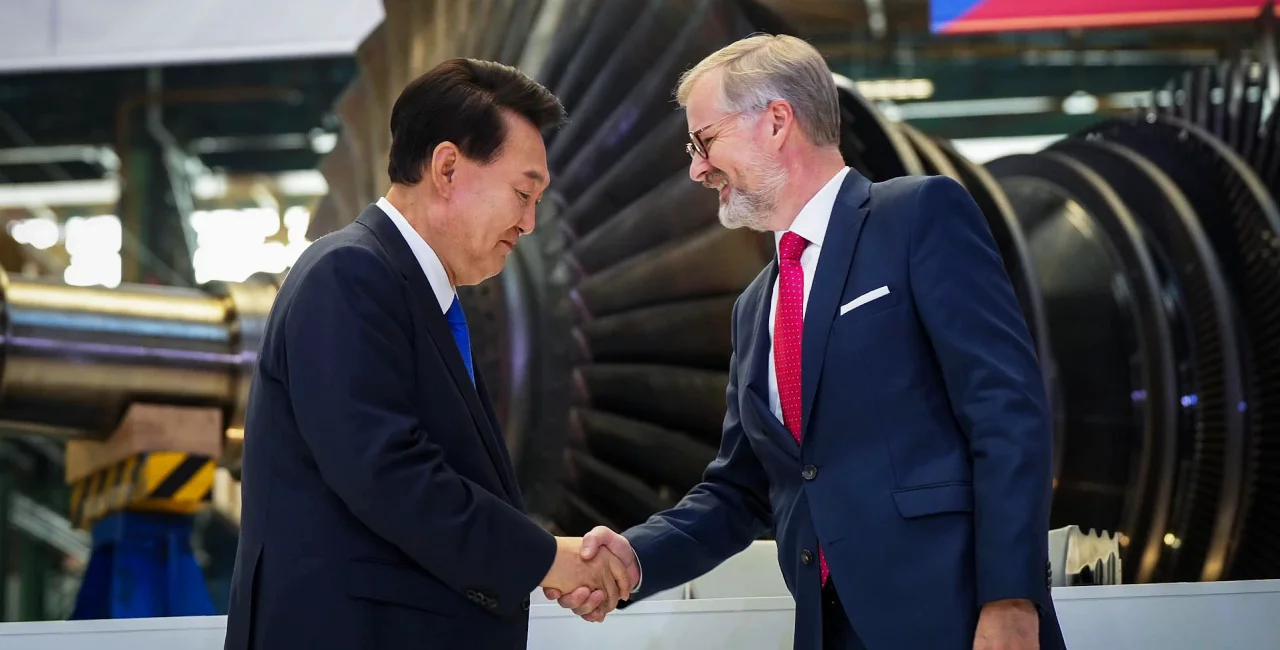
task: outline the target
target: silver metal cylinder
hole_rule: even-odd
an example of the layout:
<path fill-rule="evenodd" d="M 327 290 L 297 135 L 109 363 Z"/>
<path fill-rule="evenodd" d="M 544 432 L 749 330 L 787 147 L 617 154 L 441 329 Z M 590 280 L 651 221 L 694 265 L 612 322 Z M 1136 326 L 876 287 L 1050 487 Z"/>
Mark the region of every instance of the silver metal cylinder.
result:
<path fill-rule="evenodd" d="M 130 403 L 138 402 L 217 407 L 223 409 L 228 428 L 241 428 L 249 383 L 267 313 L 276 292 L 276 284 L 266 279 L 239 284 L 212 284 L 206 290 L 144 285 L 123 285 L 117 288 L 78 287 L 50 281 L 0 278 L 3 293 L 0 342 L 0 428 L 68 439 L 100 439 L 112 433 Z"/>

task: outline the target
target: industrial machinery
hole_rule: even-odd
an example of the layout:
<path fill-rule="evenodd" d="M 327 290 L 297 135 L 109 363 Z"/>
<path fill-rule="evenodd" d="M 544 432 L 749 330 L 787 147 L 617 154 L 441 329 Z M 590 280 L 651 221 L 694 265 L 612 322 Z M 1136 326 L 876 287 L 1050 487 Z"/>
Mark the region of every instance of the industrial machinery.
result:
<path fill-rule="evenodd" d="M 962 182 L 987 217 L 1039 351 L 1056 419 L 1054 525 L 1116 531 L 1122 547 L 1126 583 L 1275 577 L 1280 465 L 1280 429 L 1265 418 L 1278 391 L 1270 388 L 1277 291 L 1274 107 L 1280 88 L 1268 22 L 1259 55 L 1188 74 L 1152 94 L 1146 108 L 1076 133 L 1041 153 L 974 165 L 946 142 L 889 120 L 846 79 L 837 79 L 844 123 L 841 147 L 849 164 L 874 181 L 909 174 L 943 174 Z M 345 125 L 338 147 L 320 165 L 332 189 L 316 214 L 314 236 L 343 225 L 384 187 L 388 104 L 412 74 L 454 54 L 495 59 L 521 67 L 563 98 L 573 123 L 548 138 L 553 187 L 534 234 L 523 243 L 502 275 L 464 295 L 492 383 L 531 508 L 557 530 L 576 535 L 599 523 L 624 528 L 671 504 L 696 483 L 718 444 L 730 351 L 727 320 L 735 297 L 773 255 L 768 238 L 717 224 L 715 198 L 686 177 L 685 124 L 669 99 L 679 73 L 713 50 L 752 32 L 789 33 L 783 21 L 754 2 L 734 0 L 608 2 L 497 2 L 458 11 L 446 4 L 386 2 L 387 18 L 358 51 L 361 72 L 337 106 Z"/>
<path fill-rule="evenodd" d="M 73 486 L 69 508 L 73 524 L 93 531 L 92 549 L 72 618 L 102 618 L 217 613 L 191 549 L 192 516 L 210 501 L 216 464 L 232 465 L 238 455 L 244 406 L 261 328 L 276 288 L 270 282 L 212 286 L 203 291 L 138 286 L 117 290 L 89 289 L 48 282 L 0 278 L 3 289 L 3 368 L 0 372 L 0 428 L 11 433 L 32 433 L 67 441 L 66 478 Z M 159 415 L 143 410 L 150 404 L 167 406 Z"/>
<path fill-rule="evenodd" d="M 240 427 L 261 331 L 277 286 L 267 277 L 240 284 L 218 284 L 199 289 L 135 285 L 112 289 L 72 286 L 53 281 L 10 278 L 0 274 L 0 303 L 3 315 L 3 364 L 0 369 L 0 427 L 11 433 L 31 433 L 61 440 L 104 440 L 117 428 L 131 403 L 147 403 L 220 408 L 233 435 L 224 463 L 231 464 L 237 456 L 236 432 Z"/>
<path fill-rule="evenodd" d="M 1245 59 L 1188 75 L 1153 93 L 1148 108 L 1074 134 L 1043 152 L 974 165 L 947 143 L 887 118 L 847 79 L 837 78 L 844 123 L 841 148 L 849 164 L 874 181 L 920 173 L 948 175 L 964 185 L 988 219 L 1039 352 L 1056 419 L 1054 525 L 1115 531 L 1126 583 L 1278 577 L 1280 427 L 1265 417 L 1275 409 L 1274 367 L 1280 220 L 1276 205 L 1275 102 L 1280 90 L 1274 58 Z M 781 19 L 750 0 L 583 0 L 468 3 L 386 1 L 386 19 L 359 48 L 360 74 L 337 104 L 345 129 L 321 166 L 331 188 L 312 218 L 312 238 L 343 226 L 384 191 L 389 107 L 410 77 L 449 56 L 474 56 L 517 65 L 561 96 L 573 122 L 547 139 L 554 186 L 534 232 L 517 248 L 501 276 L 462 291 L 478 363 L 487 376 L 532 514 L 558 532 L 578 535 L 597 524 L 624 528 L 677 501 L 699 478 L 719 442 L 730 348 L 728 320 L 734 299 L 774 253 L 767 237 L 718 225 L 714 196 L 686 178 L 685 120 L 669 98 L 679 73 L 713 50 L 752 32 L 788 33 Z M 130 403 L 218 409 L 227 424 L 220 464 L 235 469 L 237 428 L 258 334 L 274 288 L 271 282 L 211 287 L 206 291 L 141 288 L 94 290 L 14 280 L 6 289 L 2 418 L 58 439 L 102 440 L 118 428 Z"/>

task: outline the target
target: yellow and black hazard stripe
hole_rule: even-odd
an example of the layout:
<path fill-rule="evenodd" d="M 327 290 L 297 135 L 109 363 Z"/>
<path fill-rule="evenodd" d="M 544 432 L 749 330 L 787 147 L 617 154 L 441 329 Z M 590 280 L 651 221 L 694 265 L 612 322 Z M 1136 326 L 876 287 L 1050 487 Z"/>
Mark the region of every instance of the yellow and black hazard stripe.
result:
<path fill-rule="evenodd" d="M 87 529 L 104 516 L 121 511 L 134 511 L 194 514 L 210 503 L 216 467 L 216 459 L 195 454 L 162 451 L 139 454 L 100 469 L 73 483 L 70 507 L 70 520 L 78 527 Z"/>

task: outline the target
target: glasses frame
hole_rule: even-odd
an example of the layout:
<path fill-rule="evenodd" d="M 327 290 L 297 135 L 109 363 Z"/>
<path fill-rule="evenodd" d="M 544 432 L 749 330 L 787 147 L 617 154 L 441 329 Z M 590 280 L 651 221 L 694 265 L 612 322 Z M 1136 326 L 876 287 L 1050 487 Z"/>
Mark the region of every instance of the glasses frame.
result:
<path fill-rule="evenodd" d="M 705 131 L 719 125 L 731 118 L 741 115 L 748 111 L 736 111 L 694 131 L 688 131 L 689 141 L 685 146 L 687 153 L 692 160 L 696 154 L 706 159 L 708 158 L 708 145 L 701 139 L 701 134 Z"/>
<path fill-rule="evenodd" d="M 701 134 L 705 131 L 714 127 L 734 117 L 766 108 L 779 99 L 772 99 L 758 106 L 734 112 L 694 131 L 688 132 L 689 141 L 685 146 L 686 151 L 692 160 L 696 154 L 708 159 L 708 151 L 709 147 L 702 139 Z"/>

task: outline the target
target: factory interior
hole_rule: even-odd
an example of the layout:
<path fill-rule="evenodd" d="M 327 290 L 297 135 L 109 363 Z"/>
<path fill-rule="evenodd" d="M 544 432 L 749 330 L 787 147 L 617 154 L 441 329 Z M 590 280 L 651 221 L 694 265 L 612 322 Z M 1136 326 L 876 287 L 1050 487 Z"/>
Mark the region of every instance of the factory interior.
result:
<path fill-rule="evenodd" d="M 1070 648 L 1264 648 L 1280 632 L 1280 349 L 1280 66 L 1274 4 L 1257 0 L 1115 0 L 1111 3 L 932 0 L 308 0 L 0 0 L 0 587 L 0 648 L 220 648 L 237 542 L 243 415 L 259 339 L 278 286 L 307 245 L 351 222 L 386 191 L 390 108 L 406 82 L 454 55 L 515 65 L 561 98 L 571 121 L 546 139 L 552 183 L 528 234 L 496 278 L 458 290 L 467 309 L 476 363 L 485 375 L 531 517 L 558 535 L 580 536 L 599 524 L 621 531 L 672 505 L 698 482 L 720 443 L 731 349 L 730 312 L 738 295 L 775 256 L 771 237 L 719 225 L 715 195 L 688 178 L 687 121 L 672 97 L 679 75 L 709 53 L 754 32 L 795 34 L 815 45 L 836 75 L 846 163 L 873 181 L 923 174 L 953 177 L 974 197 L 995 238 L 1037 350 L 1054 415 L 1053 582 Z M 667 602 L 636 602 L 595 626 L 536 599 L 530 648 L 790 648 L 791 604 L 767 538 Z M 707 633 L 713 615 L 742 624 L 735 641 Z M 677 617 L 681 601 L 712 601 L 699 616 Z"/>

